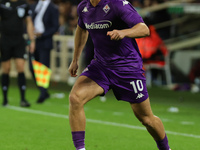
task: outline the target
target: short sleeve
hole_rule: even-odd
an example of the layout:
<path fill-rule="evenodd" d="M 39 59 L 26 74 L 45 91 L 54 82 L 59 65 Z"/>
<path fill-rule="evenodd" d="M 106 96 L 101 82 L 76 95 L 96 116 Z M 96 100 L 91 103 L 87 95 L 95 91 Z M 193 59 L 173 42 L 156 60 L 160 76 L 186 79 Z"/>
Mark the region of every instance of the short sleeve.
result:
<path fill-rule="evenodd" d="M 113 5 L 114 9 L 118 15 L 121 19 L 122 20 L 130 27 L 132 27 L 137 24 L 142 22 L 142 23 L 144 22 L 142 18 L 134 8 L 129 2 L 125 0 L 126 1 L 116 1 Z"/>
<path fill-rule="evenodd" d="M 78 24 L 82 29 L 86 29 L 85 26 L 85 25 L 82 19 L 81 12 L 82 12 L 81 9 L 81 5 L 79 4 L 77 8 L 78 20 Z"/>
<path fill-rule="evenodd" d="M 31 16 L 32 14 L 32 10 L 30 9 L 30 5 L 27 3 L 25 3 L 26 7 L 25 8 L 25 16 L 28 17 L 26 16 Z"/>

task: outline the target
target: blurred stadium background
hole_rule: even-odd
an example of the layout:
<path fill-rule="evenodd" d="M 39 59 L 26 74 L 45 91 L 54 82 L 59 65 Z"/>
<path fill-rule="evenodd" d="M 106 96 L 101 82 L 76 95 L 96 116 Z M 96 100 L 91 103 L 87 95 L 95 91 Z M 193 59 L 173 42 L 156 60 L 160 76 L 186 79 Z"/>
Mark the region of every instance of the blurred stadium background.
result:
<path fill-rule="evenodd" d="M 160 69 L 160 75 L 157 73 L 152 73 L 151 77 L 147 79 L 152 80 L 152 81 L 149 85 L 155 84 L 158 85 L 166 85 L 173 89 L 181 88 L 182 84 L 188 84 L 188 89 L 192 89 L 195 93 L 199 89 L 195 85 L 193 90 L 191 84 L 195 83 L 200 84 L 199 80 L 194 79 L 200 75 L 200 73 L 197 68 L 199 64 L 200 52 L 200 0 L 129 0 L 148 24 L 153 25 L 166 46 L 169 54 L 165 58 L 165 65 L 160 67 L 150 66 L 153 72 L 157 72 L 154 69 Z M 56 35 L 54 35 L 54 47 L 51 53 L 51 65 L 52 73 L 51 80 L 57 82 L 66 82 L 69 84 L 73 84 L 74 80 L 70 78 L 67 69 L 69 65 L 72 58 L 73 52 L 74 40 L 73 36 L 76 28 L 77 22 L 77 15 L 76 10 L 77 6 L 80 1 L 60 0 L 54 0 L 54 3 L 58 6 L 60 13 L 60 27 Z M 31 79 L 31 75 L 28 68 L 28 65 L 26 65 L 26 77 Z M 84 55 L 82 56 L 83 61 L 80 64 L 81 67 L 80 72 L 85 67 L 84 60 Z M 14 65 L 10 76 L 16 77 L 16 73 Z M 34 2 L 34 0 L 27 0 L 30 4 Z M 82 51 L 85 53 L 87 51 Z"/>
<path fill-rule="evenodd" d="M 199 141 L 200 137 L 200 123 L 199 119 L 200 111 L 200 98 L 199 94 L 200 82 L 200 5 L 200 0 L 129 0 L 143 18 L 146 19 L 153 25 L 166 46 L 169 54 L 164 58 L 165 62 L 164 66 L 149 65 L 146 69 L 150 69 L 150 74 L 148 77 L 148 85 L 149 91 L 152 101 L 152 106 L 155 114 L 162 118 L 168 133 L 172 149 L 185 150 L 189 149 L 198 150 L 200 149 Z M 54 47 L 51 53 L 51 66 L 52 72 L 50 90 L 51 98 L 41 105 L 35 104 L 37 90 L 31 77 L 27 62 L 26 69 L 26 76 L 28 80 L 28 87 L 27 96 L 33 104 L 30 109 L 23 109 L 18 106 L 18 91 L 15 84 L 16 71 L 14 65 L 10 74 L 12 78 L 11 87 L 9 94 L 10 100 L 10 106 L 6 108 L 0 108 L 0 149 L 5 150 L 42 150 L 46 149 L 51 150 L 70 150 L 74 149 L 71 141 L 71 137 L 68 122 L 68 102 L 67 100 L 70 89 L 76 79 L 69 78 L 68 67 L 72 59 L 74 42 L 74 32 L 76 28 L 77 20 L 76 8 L 80 1 L 76 0 L 53 0 L 58 7 L 60 12 L 60 27 L 56 35 L 54 35 Z M 142 126 L 133 116 L 126 103 L 116 102 L 112 93 L 108 93 L 105 99 L 97 98 L 85 107 L 88 120 L 88 136 L 88 141 L 85 142 L 88 146 L 88 150 L 93 149 L 98 150 L 103 149 L 107 150 L 122 149 L 133 149 L 152 150 L 156 149 L 151 137 L 145 132 Z M 80 65 L 80 73 L 85 67 L 83 55 Z M 27 0 L 31 5 L 35 0 Z M 113 145 L 113 140 L 117 143 Z M 3 97 L 0 97 L 1 102 Z"/>
<path fill-rule="evenodd" d="M 194 80 L 194 78 L 199 76 L 200 74 L 195 68 L 199 65 L 200 51 L 200 0 L 131 0 L 132 5 L 136 8 L 139 13 L 144 19 L 149 24 L 153 25 L 166 46 L 169 53 L 166 58 L 166 62 L 162 72 L 160 78 L 162 81 L 158 82 L 159 78 L 155 79 L 156 75 L 154 73 L 151 79 L 155 81 L 151 82 L 157 85 L 176 84 L 192 84 L 196 82 L 198 85 L 198 80 Z M 76 10 L 77 6 L 80 1 L 60 0 L 53 0 L 58 7 L 60 12 L 60 27 L 56 35 L 54 35 L 54 47 L 51 53 L 51 63 L 52 73 L 51 80 L 57 82 L 67 82 L 72 85 L 74 81 L 69 76 L 67 69 L 72 58 L 73 49 L 74 43 L 73 35 L 76 28 L 77 22 L 77 15 Z M 27 64 L 26 74 L 27 78 L 32 79 Z M 15 68 L 12 68 L 11 76 L 15 77 L 16 75 Z M 80 71 L 85 67 L 84 60 L 80 63 L 81 68 L 82 67 Z M 34 0 L 27 0 L 30 4 L 34 2 Z M 165 80 L 169 75 L 170 77 L 167 81 Z M 170 88 L 176 88 L 178 87 L 170 86 Z M 166 75 L 164 71 L 168 71 Z M 82 58 L 84 59 L 84 54 Z M 156 68 L 155 66 L 151 68 Z"/>

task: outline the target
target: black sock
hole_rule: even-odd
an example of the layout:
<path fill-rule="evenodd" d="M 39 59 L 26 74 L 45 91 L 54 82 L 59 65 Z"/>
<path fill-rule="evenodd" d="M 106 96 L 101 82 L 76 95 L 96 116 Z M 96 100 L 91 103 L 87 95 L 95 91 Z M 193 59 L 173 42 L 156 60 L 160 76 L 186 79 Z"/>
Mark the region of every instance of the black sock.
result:
<path fill-rule="evenodd" d="M 26 81 L 24 73 L 19 73 L 18 76 L 18 85 L 20 90 L 21 100 L 22 101 L 26 100 L 25 99 L 25 95 L 26 85 Z"/>
<path fill-rule="evenodd" d="M 40 97 L 44 98 L 45 97 L 48 95 L 48 92 L 46 88 L 40 87 L 39 86 L 40 92 Z"/>
<path fill-rule="evenodd" d="M 7 74 L 2 74 L 2 80 L 1 78 L 2 83 L 1 86 L 2 84 L 3 98 L 4 102 L 7 102 L 8 101 L 7 96 L 8 89 L 9 83 L 9 75 Z"/>

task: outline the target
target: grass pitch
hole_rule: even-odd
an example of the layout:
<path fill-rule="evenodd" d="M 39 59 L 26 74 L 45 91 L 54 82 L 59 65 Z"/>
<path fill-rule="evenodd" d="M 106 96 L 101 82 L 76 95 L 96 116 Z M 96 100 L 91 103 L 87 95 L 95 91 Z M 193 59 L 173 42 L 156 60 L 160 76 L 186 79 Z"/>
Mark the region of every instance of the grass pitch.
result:
<path fill-rule="evenodd" d="M 0 150 L 75 150 L 71 138 L 68 116 L 68 96 L 70 89 L 66 84 L 58 84 L 52 83 L 50 88 L 51 98 L 47 100 L 44 104 L 36 104 L 36 100 L 39 94 L 39 93 L 36 87 L 32 86 L 33 83 L 28 83 L 27 88 L 26 96 L 32 105 L 30 108 L 23 108 L 19 107 L 19 92 L 18 87 L 14 84 L 10 86 L 9 93 L 9 107 L 0 107 Z M 115 100 L 115 99 L 111 91 L 106 96 L 107 100 L 103 102 L 98 97 L 86 104 L 85 109 L 87 119 L 86 134 L 86 139 L 85 141 L 87 150 L 157 150 L 156 145 L 152 137 L 148 134 L 146 130 L 136 118 L 133 114 L 129 104 L 125 102 Z M 160 117 L 164 124 L 172 150 L 186 150 L 190 149 L 195 150 L 200 150 L 200 118 L 200 93 L 194 94 L 187 92 L 177 92 L 155 87 L 149 89 L 149 93 L 152 107 L 154 114 Z M 1 95 L 0 100 L 2 103 L 2 97 Z"/>

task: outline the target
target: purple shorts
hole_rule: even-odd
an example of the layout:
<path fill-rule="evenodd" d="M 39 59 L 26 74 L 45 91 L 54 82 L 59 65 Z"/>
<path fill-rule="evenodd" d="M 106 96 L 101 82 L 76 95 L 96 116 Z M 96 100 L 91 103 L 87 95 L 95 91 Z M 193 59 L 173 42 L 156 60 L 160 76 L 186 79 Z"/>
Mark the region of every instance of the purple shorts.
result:
<path fill-rule="evenodd" d="M 94 81 L 105 90 L 103 95 L 107 93 L 110 89 L 112 89 L 117 100 L 121 100 L 133 103 L 139 103 L 147 99 L 148 97 L 148 92 L 146 86 L 146 80 L 144 76 L 142 71 L 138 72 L 139 71 L 130 71 L 130 67 L 118 67 L 116 68 L 105 66 L 99 62 L 95 60 L 92 60 L 91 64 L 86 67 L 86 69 L 82 72 L 81 76 L 86 76 Z"/>

